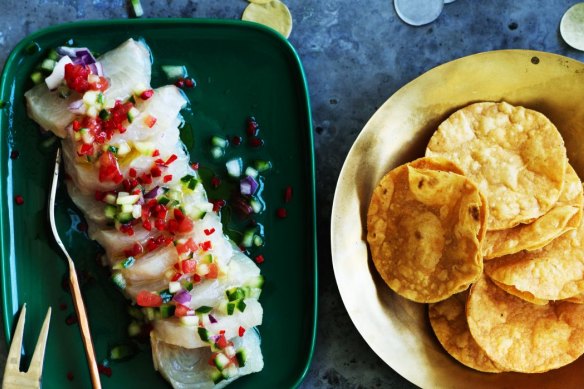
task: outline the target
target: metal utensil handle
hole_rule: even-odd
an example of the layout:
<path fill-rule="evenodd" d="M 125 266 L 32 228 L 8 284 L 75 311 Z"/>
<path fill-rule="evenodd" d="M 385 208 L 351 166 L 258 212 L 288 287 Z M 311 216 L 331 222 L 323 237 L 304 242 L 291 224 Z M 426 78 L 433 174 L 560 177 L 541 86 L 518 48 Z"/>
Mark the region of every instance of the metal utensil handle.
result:
<path fill-rule="evenodd" d="M 62 242 L 56 229 L 56 225 L 54 216 L 55 200 L 55 196 L 57 187 L 61 157 L 61 149 L 59 148 L 56 155 L 54 173 L 49 200 L 49 213 L 50 223 L 55 240 L 67 258 L 69 269 L 69 273 L 70 289 L 73 297 L 73 301 L 79 324 L 86 355 L 92 383 L 94 389 L 101 389 L 101 384 L 95 356 L 94 348 L 89 328 L 85 306 L 82 297 L 74 264 L 71 258 Z"/>

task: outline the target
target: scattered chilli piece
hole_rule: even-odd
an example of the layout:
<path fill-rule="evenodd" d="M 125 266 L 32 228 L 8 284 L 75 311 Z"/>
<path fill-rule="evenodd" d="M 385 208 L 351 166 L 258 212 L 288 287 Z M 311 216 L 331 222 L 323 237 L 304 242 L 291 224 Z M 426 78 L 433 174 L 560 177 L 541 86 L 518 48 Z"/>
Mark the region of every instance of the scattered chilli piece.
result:
<path fill-rule="evenodd" d="M 154 92 L 152 89 L 150 89 L 141 93 L 140 97 L 144 100 L 147 100 L 153 96 Z"/>
<path fill-rule="evenodd" d="M 10 157 L 12 160 L 16 160 L 19 156 L 19 151 L 14 149 L 14 150 L 11 151 Z"/>
<path fill-rule="evenodd" d="M 20 205 L 24 204 L 24 200 L 22 196 L 20 195 L 16 195 L 14 199 L 16 204 L 19 205 Z"/>
<path fill-rule="evenodd" d="M 160 156 L 160 153 L 158 149 L 155 149 L 153 152 L 152 157 L 156 157 Z"/>
<path fill-rule="evenodd" d="M 186 87 L 189 88 L 191 88 L 195 86 L 195 83 L 193 79 L 187 78 L 184 82 Z"/>
<path fill-rule="evenodd" d="M 241 144 L 242 140 L 243 139 L 239 136 L 233 136 L 231 140 L 231 144 L 235 146 L 239 146 Z"/>
<path fill-rule="evenodd" d="M 65 321 L 67 325 L 72 325 L 77 323 L 78 321 L 78 320 L 75 314 L 72 313 L 66 317 Z"/>
<path fill-rule="evenodd" d="M 241 338 L 244 335 L 246 330 L 241 325 L 239 328 L 238 334 Z"/>
<path fill-rule="evenodd" d="M 108 377 L 111 377 L 112 373 L 112 369 L 111 368 L 100 363 L 97 367 L 100 374 L 102 374 Z"/>
<path fill-rule="evenodd" d="M 258 264 L 260 264 L 264 262 L 265 260 L 263 256 L 263 255 L 260 254 L 255 257 L 255 262 Z"/>
<path fill-rule="evenodd" d="M 255 118 L 251 116 L 247 118 L 246 132 L 248 136 L 256 136 L 259 130 L 259 126 Z"/>
<path fill-rule="evenodd" d="M 276 210 L 276 214 L 278 218 L 283 219 L 287 217 L 287 212 L 285 208 L 281 207 Z"/>
<path fill-rule="evenodd" d="M 221 179 L 219 177 L 215 176 L 214 175 L 211 179 L 211 183 L 212 187 L 216 189 L 217 188 L 221 185 Z"/>
<path fill-rule="evenodd" d="M 198 162 L 195 162 L 191 163 L 191 168 L 194 170 L 198 170 L 199 168 L 199 164 Z"/>
<path fill-rule="evenodd" d="M 164 183 L 167 183 L 171 181 L 173 176 L 171 174 L 169 175 L 165 175 L 163 178 Z"/>
<path fill-rule="evenodd" d="M 221 200 L 216 200 L 212 201 L 213 205 L 213 212 L 219 212 L 226 204 L 225 200 L 219 199 Z"/>
<path fill-rule="evenodd" d="M 263 146 L 264 142 L 263 139 L 259 138 L 254 136 L 249 138 L 249 144 L 250 146 L 255 148 Z"/>
<path fill-rule="evenodd" d="M 284 201 L 286 202 L 290 202 L 292 198 L 293 191 L 291 186 L 287 186 L 284 191 Z"/>
<path fill-rule="evenodd" d="M 214 233 L 215 232 L 215 228 L 210 228 L 212 229 L 204 229 L 205 236 L 206 235 L 208 236 Z"/>
<path fill-rule="evenodd" d="M 67 378 L 69 381 L 73 381 L 74 377 L 73 373 L 70 371 L 68 372 L 67 373 Z"/>

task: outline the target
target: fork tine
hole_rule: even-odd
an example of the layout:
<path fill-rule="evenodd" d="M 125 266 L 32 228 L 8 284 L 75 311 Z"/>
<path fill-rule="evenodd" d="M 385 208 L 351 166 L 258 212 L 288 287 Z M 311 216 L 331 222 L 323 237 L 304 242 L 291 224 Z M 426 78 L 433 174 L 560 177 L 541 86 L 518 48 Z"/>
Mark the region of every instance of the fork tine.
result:
<path fill-rule="evenodd" d="M 44 356 L 49 328 L 50 321 L 51 315 L 51 307 L 49 307 L 42 327 L 35 348 L 27 374 L 31 375 L 31 378 L 40 380 L 42 372 Z"/>
<path fill-rule="evenodd" d="M 6 371 L 17 372 L 19 371 L 20 365 L 21 354 L 23 335 L 26 313 L 26 302 L 22 308 L 13 337 L 11 343 L 7 359 Z"/>

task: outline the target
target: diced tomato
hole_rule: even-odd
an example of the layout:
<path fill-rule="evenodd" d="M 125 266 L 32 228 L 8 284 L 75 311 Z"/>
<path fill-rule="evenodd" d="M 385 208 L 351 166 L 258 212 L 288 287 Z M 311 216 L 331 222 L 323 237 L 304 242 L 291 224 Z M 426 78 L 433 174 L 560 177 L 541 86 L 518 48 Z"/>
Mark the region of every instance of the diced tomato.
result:
<path fill-rule="evenodd" d="M 157 121 L 157 120 L 154 116 L 150 115 L 149 115 L 144 119 L 144 123 L 148 128 L 152 128 L 155 124 Z"/>
<path fill-rule="evenodd" d="M 154 92 L 152 89 L 150 89 L 141 93 L 140 97 L 142 98 L 140 99 L 146 100 L 153 96 Z"/>
<path fill-rule="evenodd" d="M 194 170 L 198 170 L 199 168 L 199 163 L 197 162 L 193 162 L 195 163 L 191 163 L 191 168 Z"/>
<path fill-rule="evenodd" d="M 134 168 L 130 168 L 129 171 L 129 173 L 130 177 L 135 178 L 137 176 L 137 172 Z"/>
<path fill-rule="evenodd" d="M 165 175 L 163 178 L 164 183 L 167 183 L 171 181 L 173 176 L 171 175 Z"/>
<path fill-rule="evenodd" d="M 77 91 L 79 93 L 84 93 L 90 89 L 90 85 L 87 79 L 90 73 L 90 70 L 88 66 L 79 64 L 80 65 L 70 64 L 65 65 L 65 73 L 64 77 L 68 87 L 73 90 Z"/>
<path fill-rule="evenodd" d="M 257 255 L 255 258 L 255 262 L 258 264 L 260 264 L 264 262 L 264 258 L 263 255 Z"/>
<path fill-rule="evenodd" d="M 219 269 L 217 264 L 216 263 L 212 263 L 208 265 L 209 267 L 209 273 L 208 273 L 204 276 L 208 279 L 216 279 L 218 276 Z"/>
<path fill-rule="evenodd" d="M 147 231 L 151 231 L 152 227 L 150 220 L 144 220 L 142 224 L 145 230 L 146 229 Z"/>
<path fill-rule="evenodd" d="M 162 303 L 162 297 L 157 294 L 145 290 L 141 290 L 136 297 L 136 302 L 139 306 L 146 307 L 159 307 Z"/>
<path fill-rule="evenodd" d="M 183 260 L 181 263 L 181 268 L 183 273 L 185 274 L 194 273 L 196 269 L 196 264 L 198 263 L 194 260 Z"/>
<path fill-rule="evenodd" d="M 78 148 L 77 152 L 78 156 L 89 156 L 93 155 L 94 151 L 94 149 L 93 144 L 81 144 Z"/>
<path fill-rule="evenodd" d="M 211 241 L 206 241 L 202 243 L 201 242 L 200 246 L 202 250 L 207 251 L 212 248 L 212 244 Z"/>
<path fill-rule="evenodd" d="M 150 173 L 152 177 L 160 177 L 162 175 L 162 171 L 161 170 L 158 166 L 154 166 L 151 170 Z"/>
<path fill-rule="evenodd" d="M 194 274 L 192 278 L 193 282 L 196 283 L 200 282 L 201 280 L 201 276 L 197 274 Z"/>
<path fill-rule="evenodd" d="M 186 218 L 185 218 L 180 222 L 179 222 L 177 230 L 178 233 L 185 233 L 190 232 L 193 228 L 193 223 L 190 219 Z"/>
<path fill-rule="evenodd" d="M 169 219 L 166 226 L 168 232 L 172 234 L 174 234 L 177 232 L 178 228 L 178 222 L 174 219 Z"/>
<path fill-rule="evenodd" d="M 99 161 L 100 166 L 99 171 L 99 182 L 105 182 L 110 181 L 118 184 L 122 182 L 123 178 L 117 160 L 115 156 L 112 152 L 106 151 L 100 156 Z"/>
<path fill-rule="evenodd" d="M 75 120 L 72 123 L 72 127 L 75 132 L 77 132 L 81 129 L 81 125 L 79 121 Z"/>
<path fill-rule="evenodd" d="M 155 219 L 154 226 L 160 231 L 164 231 L 166 228 L 166 223 L 165 221 L 161 219 L 157 219 L 156 221 Z"/>
<path fill-rule="evenodd" d="M 178 159 L 178 157 L 174 154 L 172 154 L 167 160 L 165 163 L 167 165 L 169 165 Z"/>
<path fill-rule="evenodd" d="M 177 245 L 176 248 L 179 255 L 196 251 L 197 247 L 197 246 L 193 239 L 189 238 L 185 243 Z"/>
<path fill-rule="evenodd" d="M 212 353 L 208 361 L 208 363 L 209 365 L 214 367 L 216 366 L 215 363 L 215 358 L 217 357 L 218 353 Z"/>
<path fill-rule="evenodd" d="M 185 219 L 185 217 L 183 213 L 179 208 L 175 208 L 173 211 L 174 217 L 178 222 L 180 222 Z"/>
<path fill-rule="evenodd" d="M 241 326 L 240 325 L 238 332 L 238 334 L 241 338 L 244 335 L 246 330 Z"/>
<path fill-rule="evenodd" d="M 189 310 L 189 308 L 181 304 L 179 304 L 177 303 L 175 308 L 174 315 L 177 317 L 181 317 L 186 316 Z"/>
<path fill-rule="evenodd" d="M 182 274 L 180 273 L 176 273 L 171 277 L 171 281 L 178 281 L 182 276 Z"/>
<path fill-rule="evenodd" d="M 124 254 L 126 257 L 130 257 L 130 256 L 134 257 L 139 255 L 143 253 L 144 249 L 140 242 L 135 242 L 133 246 L 129 249 L 124 250 Z"/>
<path fill-rule="evenodd" d="M 216 345 L 221 349 L 223 349 L 227 347 L 228 345 L 228 343 L 224 335 L 222 335 L 217 338 Z"/>

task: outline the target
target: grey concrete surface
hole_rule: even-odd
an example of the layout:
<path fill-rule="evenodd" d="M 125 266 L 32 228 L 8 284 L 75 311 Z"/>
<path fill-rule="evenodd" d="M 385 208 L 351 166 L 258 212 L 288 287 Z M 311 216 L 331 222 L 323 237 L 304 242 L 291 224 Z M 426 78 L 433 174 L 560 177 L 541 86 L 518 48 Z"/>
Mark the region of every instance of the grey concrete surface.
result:
<path fill-rule="evenodd" d="M 303 62 L 308 80 L 312 105 L 317 166 L 318 237 L 319 245 L 320 296 L 318 336 L 313 362 L 302 388 L 414 388 L 376 356 L 356 331 L 342 303 L 332 271 L 329 233 L 331 206 L 337 178 L 346 155 L 354 140 L 369 118 L 384 101 L 402 86 L 424 72 L 442 63 L 477 52 L 510 48 L 534 49 L 557 53 L 584 61 L 584 54 L 567 46 L 559 36 L 559 22 L 564 12 L 578 1 L 562 0 L 537 0 L 525 1 L 503 0 L 461 0 L 446 5 L 440 17 L 429 25 L 414 27 L 405 24 L 396 16 L 392 0 L 285 0 L 293 15 L 294 25 L 290 41 L 296 48 Z M 10 50 L 29 33 L 50 25 L 82 19 L 128 18 L 129 0 L 0 0 L 0 65 L 4 62 Z M 202 17 L 238 19 L 247 4 L 245 0 L 143 0 L 144 17 Z M 6 350 L 2 334 L 0 341 L 0 354 L 4 359 Z M 2 370 L 5 361 L 0 359 Z"/>

